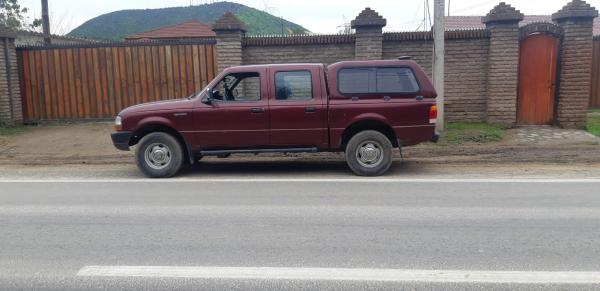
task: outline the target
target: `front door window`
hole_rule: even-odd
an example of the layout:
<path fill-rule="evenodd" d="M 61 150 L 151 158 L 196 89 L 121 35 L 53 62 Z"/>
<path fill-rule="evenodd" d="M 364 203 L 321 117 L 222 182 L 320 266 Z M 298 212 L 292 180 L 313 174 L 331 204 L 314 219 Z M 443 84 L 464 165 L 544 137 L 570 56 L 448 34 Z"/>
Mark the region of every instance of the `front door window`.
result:
<path fill-rule="evenodd" d="M 213 89 L 213 99 L 220 101 L 256 101 L 260 100 L 260 78 L 258 73 L 250 72 L 252 73 L 235 73 L 225 76 Z"/>

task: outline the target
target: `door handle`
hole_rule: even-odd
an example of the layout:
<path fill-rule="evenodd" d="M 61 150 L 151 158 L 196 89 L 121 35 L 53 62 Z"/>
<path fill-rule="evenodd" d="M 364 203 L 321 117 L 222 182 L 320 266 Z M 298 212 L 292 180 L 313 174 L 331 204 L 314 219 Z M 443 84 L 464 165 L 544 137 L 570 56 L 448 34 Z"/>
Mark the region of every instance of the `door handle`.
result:
<path fill-rule="evenodd" d="M 312 113 L 316 112 L 316 108 L 314 107 L 305 107 L 305 112 L 308 113 Z"/>
<path fill-rule="evenodd" d="M 251 111 L 253 113 L 264 113 L 264 109 L 262 108 L 252 108 Z"/>

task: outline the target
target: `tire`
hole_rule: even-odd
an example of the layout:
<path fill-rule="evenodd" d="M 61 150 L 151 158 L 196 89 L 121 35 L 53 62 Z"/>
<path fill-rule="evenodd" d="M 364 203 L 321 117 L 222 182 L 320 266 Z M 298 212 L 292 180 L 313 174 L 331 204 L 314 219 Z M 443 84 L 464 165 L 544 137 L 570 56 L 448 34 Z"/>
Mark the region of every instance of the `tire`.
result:
<path fill-rule="evenodd" d="M 346 161 L 349 167 L 356 175 L 363 176 L 380 176 L 387 172 L 391 166 L 392 162 L 392 144 L 388 138 L 380 132 L 371 130 L 362 131 L 354 135 L 347 144 L 345 152 L 346 157 Z"/>
<path fill-rule="evenodd" d="M 142 138 L 136 147 L 136 163 L 141 172 L 148 177 L 153 178 L 167 178 L 172 176 L 179 172 L 184 162 L 184 153 L 181 145 L 176 138 L 169 134 L 161 132 L 155 132 L 147 135 Z"/>

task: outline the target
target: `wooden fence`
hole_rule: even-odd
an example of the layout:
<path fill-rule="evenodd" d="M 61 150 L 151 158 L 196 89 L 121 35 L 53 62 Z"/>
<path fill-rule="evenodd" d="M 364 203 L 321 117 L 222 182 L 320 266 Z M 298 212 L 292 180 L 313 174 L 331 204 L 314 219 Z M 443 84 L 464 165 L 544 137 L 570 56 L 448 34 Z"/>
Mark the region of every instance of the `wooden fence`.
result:
<path fill-rule="evenodd" d="M 27 123 L 42 120 L 97 119 L 112 118 L 123 108 L 140 103 L 186 97 L 199 91 L 214 77 L 217 70 L 215 40 L 207 40 L 185 43 L 180 42 L 166 44 L 152 43 L 64 46 L 19 48 L 17 52 L 19 60 L 24 119 Z"/>
<path fill-rule="evenodd" d="M 590 108 L 600 108 L 600 37 L 594 37 L 593 48 L 592 73 L 591 90 Z"/>

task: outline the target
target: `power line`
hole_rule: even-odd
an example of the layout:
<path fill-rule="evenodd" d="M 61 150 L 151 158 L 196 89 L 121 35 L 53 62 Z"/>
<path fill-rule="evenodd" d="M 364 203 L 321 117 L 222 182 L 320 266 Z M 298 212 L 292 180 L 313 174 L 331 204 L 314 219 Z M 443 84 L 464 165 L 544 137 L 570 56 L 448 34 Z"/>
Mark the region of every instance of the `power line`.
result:
<path fill-rule="evenodd" d="M 483 1 L 476 4 L 465 7 L 455 10 L 453 10 L 454 15 L 455 14 L 459 12 L 462 12 L 470 10 L 494 3 L 498 1 L 499 0 L 486 0 L 488 1 Z"/>

